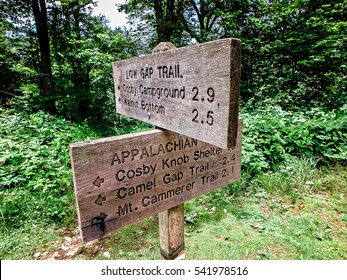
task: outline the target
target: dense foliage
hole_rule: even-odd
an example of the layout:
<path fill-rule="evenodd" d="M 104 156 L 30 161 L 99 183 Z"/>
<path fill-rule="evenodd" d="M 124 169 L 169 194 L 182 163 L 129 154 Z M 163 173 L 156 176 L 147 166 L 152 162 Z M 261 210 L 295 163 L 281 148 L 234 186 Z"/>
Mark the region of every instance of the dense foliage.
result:
<path fill-rule="evenodd" d="M 135 41 L 119 29 L 115 30 L 108 28 L 105 18 L 91 16 L 92 6 L 90 0 L 70 1 L 40 1 L 42 15 L 46 11 L 47 21 L 47 31 L 49 35 L 49 45 L 41 46 L 40 41 L 40 35 L 36 26 L 38 20 L 30 7 L 38 0 L 17 0 L 13 1 L 1 1 L 1 55 L 5 63 L 1 73 L 4 79 L 1 84 L 1 93 L 6 97 L 3 101 L 14 95 L 18 96 L 16 103 L 21 109 L 36 110 L 44 109 L 49 112 L 77 121 L 109 122 L 115 118 L 114 106 L 112 70 L 111 62 L 133 56 L 137 53 Z M 46 56 L 50 56 L 48 62 L 42 53 L 42 48 L 46 48 Z M 46 10 L 42 9 L 46 2 Z M 41 64 L 47 64 L 44 68 Z"/>
<path fill-rule="evenodd" d="M 0 201 L 1 207 L 0 214 L 2 227 L 18 227 L 24 222 L 37 220 L 43 223 L 61 222 L 66 218 L 69 208 L 73 203 L 71 192 L 73 192 L 72 186 L 71 169 L 68 147 L 71 142 L 82 140 L 86 137 L 94 138 L 98 136 L 90 129 L 84 126 L 74 125 L 61 119 L 54 118 L 46 113 L 40 112 L 29 115 L 25 113 L 17 113 L 6 110 L 0 108 Z"/>
<path fill-rule="evenodd" d="M 242 113 L 244 121 L 243 132 L 243 167 L 249 174 L 254 174 L 273 169 L 273 167 L 285 161 L 289 155 L 301 158 L 313 158 L 324 164 L 335 162 L 346 164 L 347 160 L 347 107 L 345 106 L 340 110 L 324 112 L 325 111 L 315 108 L 304 112 L 298 111 L 285 111 L 279 107 L 273 107 L 268 107 Z"/>
<path fill-rule="evenodd" d="M 92 16 L 94 0 L 19 0 L 7 1 L 1 0 L 0 29 L 1 82 L 0 87 L 3 102 L 14 96 L 18 96 L 20 106 L 27 106 L 31 110 L 45 109 L 50 112 L 76 121 L 111 122 L 115 119 L 111 62 L 147 52 L 160 41 L 169 40 L 179 46 L 227 37 L 241 38 L 243 45 L 241 97 L 243 105 L 256 107 L 263 104 L 272 104 L 287 108 L 325 107 L 329 109 L 338 109 L 346 103 L 347 97 L 346 77 L 347 65 L 347 4 L 345 0 L 293 0 L 289 1 L 279 0 L 216 1 L 206 0 L 195 1 L 191 0 L 129 0 L 119 8 L 128 14 L 130 30 L 112 30 L 108 27 L 105 18 Z"/>
<path fill-rule="evenodd" d="M 201 1 L 185 0 L 129 0 L 119 8 L 127 13 L 131 26 L 128 30 L 110 29 L 105 18 L 92 16 L 93 0 L 18 0 L 8 1 L 0 0 L 0 74 L 1 78 L 0 89 L 0 211 L 1 229 L 19 228 L 23 222 L 47 224 L 69 222 L 75 218 L 72 180 L 68 147 L 71 142 L 147 129 L 147 125 L 121 117 L 115 113 L 111 62 L 148 52 L 160 41 L 169 40 L 179 46 L 203 42 L 226 37 L 235 37 L 243 40 L 241 99 L 241 114 L 244 120 L 243 135 L 242 178 L 255 177 L 265 172 L 275 170 L 276 166 L 284 166 L 292 157 L 309 158 L 325 165 L 339 163 L 345 165 L 347 160 L 347 2 L 343 0 L 270 0 Z"/>
<path fill-rule="evenodd" d="M 180 10 L 172 22 L 177 29 L 171 37 L 171 41 L 179 45 L 195 42 L 203 42 L 226 37 L 240 38 L 243 43 L 243 48 L 241 86 L 241 97 L 243 102 L 255 105 L 271 103 L 279 105 L 285 108 L 315 106 L 324 106 L 332 109 L 341 107 L 347 100 L 347 86 L 346 77 L 347 67 L 347 2 L 343 0 L 290 0 L 259 0 L 213 1 L 209 0 L 189 1 L 169 0 L 156 1 L 136 0 L 129 0 L 121 7 L 135 23 L 134 33 L 146 39 L 148 44 L 154 46 L 157 35 L 155 31 L 160 25 L 160 20 L 166 17 L 167 10 L 163 9 L 162 13 L 158 13 L 158 1 L 165 7 L 174 7 L 175 11 Z"/>

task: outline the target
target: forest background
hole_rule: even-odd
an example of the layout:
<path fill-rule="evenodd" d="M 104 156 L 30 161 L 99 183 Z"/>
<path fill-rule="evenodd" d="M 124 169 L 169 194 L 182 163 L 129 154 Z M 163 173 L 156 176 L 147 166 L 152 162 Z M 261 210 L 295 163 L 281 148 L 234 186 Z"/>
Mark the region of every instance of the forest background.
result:
<path fill-rule="evenodd" d="M 243 141 L 242 180 L 186 204 L 186 222 L 191 231 L 202 236 L 201 223 L 224 222 L 227 218 L 244 226 L 244 234 L 256 233 L 255 238 L 268 236 L 258 244 L 242 249 L 234 247 L 235 256 L 225 252 L 216 258 L 347 258 L 347 250 L 342 244 L 346 244 L 347 196 L 347 0 L 238 0 L 232 1 L 154 0 L 129 0 L 117 7 L 128 15 L 128 27 L 112 29 L 108 27 L 105 17 L 92 15 L 94 0 L 0 0 L 0 78 L 0 119 L 0 192 L 1 210 L 0 258 L 42 258 L 59 249 L 63 252 L 57 240 L 70 242 L 77 225 L 68 145 L 73 142 L 150 129 L 149 125 L 116 114 L 111 62 L 148 53 L 160 42 L 170 41 L 178 47 L 230 37 L 242 39 L 241 98 L 240 113 L 244 120 Z M 132 226 L 124 231 L 109 237 L 125 247 L 115 250 L 108 258 L 139 258 L 137 247 L 125 241 L 129 230 L 135 236 L 140 235 Z M 96 252 L 81 245 L 66 258 L 104 258 L 101 248 L 107 248 L 104 240 Z M 274 242 L 270 236 L 285 223 L 289 228 L 294 227 L 292 236 L 287 236 L 288 228 L 282 228 L 279 238 L 283 250 L 278 252 L 267 244 Z M 157 222 L 154 218 L 137 227 L 153 232 Z M 223 248 L 229 248 L 231 237 L 224 231 L 215 235 L 226 242 Z M 158 245 L 149 245 L 148 252 L 155 252 Z M 157 255 L 143 253 L 144 258 L 157 258 Z M 203 253 L 192 257 L 214 257 Z M 263 205 L 264 209 L 252 208 L 255 204 Z M 317 210 L 316 216 L 304 216 Z M 279 225 L 270 217 L 277 217 Z M 148 244 L 156 244 L 154 237 Z"/>

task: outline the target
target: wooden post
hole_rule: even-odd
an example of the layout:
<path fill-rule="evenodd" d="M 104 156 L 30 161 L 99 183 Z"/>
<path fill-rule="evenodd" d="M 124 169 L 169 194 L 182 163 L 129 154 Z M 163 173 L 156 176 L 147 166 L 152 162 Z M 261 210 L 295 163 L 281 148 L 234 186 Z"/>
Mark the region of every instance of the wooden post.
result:
<path fill-rule="evenodd" d="M 162 255 L 165 259 L 176 259 L 180 255 L 182 255 L 184 248 L 184 205 L 183 203 L 175 207 L 169 209 L 163 212 L 159 213 L 159 219 L 160 241 L 160 251 Z"/>
<path fill-rule="evenodd" d="M 240 40 L 228 38 L 195 46 L 183 47 L 179 49 L 169 42 L 159 44 L 153 51 L 151 55 L 114 62 L 113 67 L 117 112 L 141 120 L 168 130 L 160 129 L 71 144 L 70 151 L 72 165 L 80 231 L 83 242 L 87 242 L 150 216 L 159 214 L 160 240 L 160 252 L 167 259 L 184 259 L 184 202 L 240 179 L 241 173 L 241 150 L 242 120 L 232 121 L 237 117 L 239 100 L 239 84 Z M 236 128 L 238 133 L 236 139 L 232 135 Z"/>
<path fill-rule="evenodd" d="M 162 256 L 166 259 L 176 259 L 183 252 L 184 246 L 184 205 L 183 203 L 175 207 L 169 209 L 163 212 L 159 213 L 159 224 L 160 246 L 160 251 Z M 168 42 L 162 42 L 157 46 L 153 49 L 152 54 L 165 51 L 176 48 L 172 43 Z"/>

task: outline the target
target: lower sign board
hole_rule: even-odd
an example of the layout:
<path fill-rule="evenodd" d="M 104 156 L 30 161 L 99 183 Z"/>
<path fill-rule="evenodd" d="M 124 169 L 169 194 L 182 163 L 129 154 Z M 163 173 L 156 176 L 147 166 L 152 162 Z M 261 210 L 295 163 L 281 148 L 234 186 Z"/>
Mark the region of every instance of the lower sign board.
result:
<path fill-rule="evenodd" d="M 113 70 L 115 87 L 116 107 L 117 112 L 152 124 L 158 127 L 172 131 L 224 148 L 230 148 L 235 146 L 237 131 L 239 104 L 240 78 L 241 50 L 241 40 L 228 38 L 198 45 L 172 49 L 143 56 L 120 61 L 113 63 Z M 211 133 L 204 133 L 207 129 Z"/>
<path fill-rule="evenodd" d="M 241 161 L 241 138 L 242 120 L 239 120 L 236 147 L 225 149 L 168 131 L 158 129 L 150 131 L 119 136 L 79 143 L 70 144 L 70 152 L 72 164 L 80 230 L 84 242 L 99 238 L 115 230 L 166 210 L 222 186 L 240 179 Z"/>

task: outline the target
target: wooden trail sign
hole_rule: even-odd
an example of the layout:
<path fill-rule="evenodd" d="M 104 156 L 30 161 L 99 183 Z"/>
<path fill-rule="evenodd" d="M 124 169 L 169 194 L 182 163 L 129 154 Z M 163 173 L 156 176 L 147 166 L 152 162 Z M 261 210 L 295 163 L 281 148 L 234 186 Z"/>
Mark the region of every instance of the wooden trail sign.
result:
<path fill-rule="evenodd" d="M 242 121 L 239 119 L 236 147 L 225 149 L 168 131 L 155 130 L 71 144 L 70 151 L 81 235 L 84 242 L 99 238 L 112 231 L 159 213 L 222 186 L 240 179 L 241 159 L 241 137 Z"/>
<path fill-rule="evenodd" d="M 178 48 L 113 63 L 116 103 L 117 112 L 155 125 L 159 127 L 172 131 L 224 148 L 230 148 L 236 145 L 239 103 L 240 78 L 241 46 L 240 40 L 228 38 L 194 46 Z"/>

